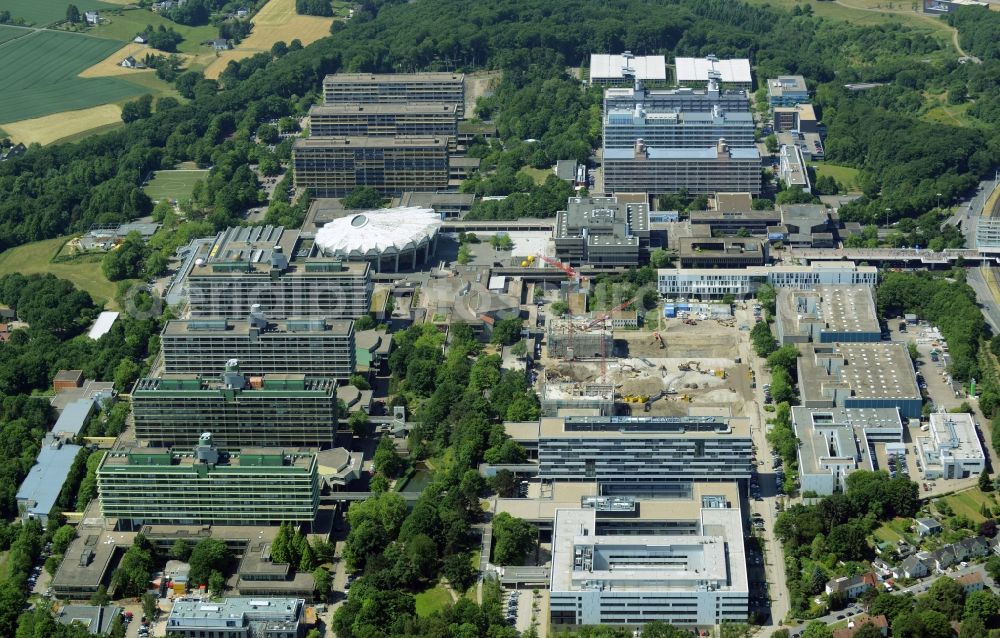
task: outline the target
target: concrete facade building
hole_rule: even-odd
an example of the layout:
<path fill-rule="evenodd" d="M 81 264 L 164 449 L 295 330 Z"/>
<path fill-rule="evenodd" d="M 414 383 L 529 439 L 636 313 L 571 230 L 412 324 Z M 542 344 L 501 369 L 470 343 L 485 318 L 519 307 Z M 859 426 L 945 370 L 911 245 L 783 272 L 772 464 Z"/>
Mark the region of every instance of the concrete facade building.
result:
<path fill-rule="evenodd" d="M 682 268 L 730 268 L 756 266 L 763 266 L 767 261 L 767 246 L 761 239 L 748 237 L 709 238 L 685 237 L 680 239 L 678 249 L 679 263 Z"/>
<path fill-rule="evenodd" d="M 582 264 L 609 266 L 638 266 L 641 250 L 649 247 L 649 203 L 635 203 L 621 202 L 615 197 L 590 197 L 569 197 L 566 210 L 557 211 L 553 237 L 557 256 L 559 260 L 577 265 Z"/>
<path fill-rule="evenodd" d="M 792 146 L 782 145 L 779 151 L 779 159 L 778 176 L 788 188 L 799 188 L 807 193 L 811 193 L 811 183 L 807 169 L 806 161 L 800 148 L 796 145 Z"/>
<path fill-rule="evenodd" d="M 211 434 L 205 432 L 191 452 L 159 448 L 133 448 L 106 452 L 97 470 L 97 483 L 102 516 L 119 519 L 119 524 L 134 528 L 147 524 L 219 525 L 276 525 L 284 521 L 312 524 L 319 505 L 316 452 L 284 451 L 280 448 L 248 448 L 238 452 L 223 452 L 215 446 Z"/>
<path fill-rule="evenodd" d="M 444 189 L 449 185 L 448 137 L 426 137 L 322 137 L 296 138 L 292 148 L 295 187 L 299 189 L 308 188 L 316 197 L 342 197 L 359 187 L 373 187 L 384 195 L 399 195 L 405 191 L 421 189 Z"/>
<path fill-rule="evenodd" d="M 30 469 L 18 489 L 16 499 L 19 510 L 23 519 L 38 518 L 43 525 L 47 525 L 48 517 L 55 508 L 57 501 L 76 458 L 82 447 L 65 442 L 61 439 L 48 435 L 43 441 L 34 464 Z"/>
<path fill-rule="evenodd" d="M 354 319 L 370 311 L 372 288 L 370 269 L 367 263 L 347 263 L 341 260 L 325 258 L 312 236 L 275 226 L 232 227 L 219 233 L 211 243 L 202 246 L 193 260 L 186 279 L 191 318 L 246 318 L 252 307 L 258 305 L 267 316 L 274 319 L 311 316 L 335 319 Z"/>
<path fill-rule="evenodd" d="M 787 75 L 767 79 L 768 100 L 770 108 L 781 107 L 786 107 L 809 102 L 809 95 L 805 80 L 802 75 Z"/>
<path fill-rule="evenodd" d="M 595 410 L 600 416 L 613 416 L 615 409 L 615 392 L 613 384 L 568 382 L 563 383 L 553 382 L 544 382 L 540 391 L 541 415 L 547 417 L 558 417 L 565 410 Z"/>
<path fill-rule="evenodd" d="M 975 224 L 975 247 L 980 250 L 984 250 L 992 252 L 1000 251 L 1000 217 L 989 217 L 977 216 Z"/>
<path fill-rule="evenodd" d="M 305 604 L 304 599 L 284 598 L 234 598 L 209 603 L 196 599 L 181 599 L 174 602 L 166 623 L 167 633 L 182 638 L 203 638 L 208 635 L 214 638 L 302 638 L 304 634 L 303 616 Z"/>
<path fill-rule="evenodd" d="M 404 103 L 423 102 L 454 104 L 458 106 L 460 117 L 463 113 L 465 97 L 463 74 L 443 72 L 425 72 L 421 73 L 399 74 L 338 73 L 326 76 L 323 82 L 324 104 Z"/>
<path fill-rule="evenodd" d="M 855 470 L 874 470 L 873 459 L 875 454 L 874 443 L 901 443 L 903 439 L 903 420 L 897 408 L 865 408 L 861 409 L 792 407 L 792 421 L 796 437 L 800 442 L 797 451 L 801 489 L 805 491 L 814 491 L 821 495 L 828 495 L 836 491 L 846 491 L 846 477 Z"/>
<path fill-rule="evenodd" d="M 778 288 L 791 288 L 809 290 L 821 285 L 848 285 L 873 287 L 877 282 L 878 269 L 873 266 L 858 266 L 853 262 L 814 262 L 808 266 L 790 265 L 778 265 L 765 267 L 704 269 L 658 269 L 657 274 L 657 285 L 660 295 L 670 298 L 720 299 L 728 294 L 740 299 L 753 296 L 760 285 L 766 283 Z"/>
<path fill-rule="evenodd" d="M 335 380 L 298 374 L 273 374 L 260 377 L 246 377 L 238 370 L 238 363 L 233 361 L 218 378 L 190 374 L 165 374 L 158 378 L 144 378 L 137 381 L 131 392 L 136 438 L 155 447 L 181 447 L 194 445 L 205 430 L 211 431 L 217 444 L 230 449 L 243 446 L 264 447 L 289 446 L 330 447 L 334 445 L 338 417 Z"/>
<path fill-rule="evenodd" d="M 803 407 L 830 408 L 834 407 L 853 408 L 898 408 L 904 418 L 920 418 L 923 401 L 906 345 L 900 342 L 879 343 L 843 343 L 805 344 L 801 346 L 802 354 L 797 360 L 798 383 Z"/>
<path fill-rule="evenodd" d="M 717 103 L 708 111 L 655 111 L 642 104 L 637 104 L 633 109 L 614 108 L 607 111 L 603 125 L 603 140 L 605 148 L 632 148 L 636 140 L 642 140 L 647 146 L 657 148 L 702 148 L 712 146 L 724 138 L 731 147 L 751 147 L 755 146 L 753 117 L 748 110 L 725 111 Z"/>
<path fill-rule="evenodd" d="M 720 191 L 744 191 L 756 194 L 761 193 L 761 159 L 757 148 L 730 148 L 723 139 L 715 145 L 705 148 L 661 148 L 649 147 L 637 140 L 633 148 L 608 148 L 603 153 L 606 190 L 613 192 L 644 192 L 656 195 L 675 192 L 684 189 L 693 194 L 710 194 Z"/>
<path fill-rule="evenodd" d="M 589 76 L 591 84 L 605 86 L 612 86 L 631 85 L 637 80 L 653 84 L 663 84 L 667 82 L 667 78 L 665 57 L 661 55 L 643 56 L 635 56 L 629 50 L 620 55 L 610 54 L 591 54 L 590 59 Z"/>
<path fill-rule="evenodd" d="M 715 416 L 660 417 L 568 416 L 561 418 L 543 417 L 538 424 L 506 424 L 508 434 L 532 453 L 537 450 L 540 479 L 557 481 L 596 481 L 604 494 L 687 494 L 693 482 L 745 481 L 750 477 L 751 441 L 747 419 Z"/>
<path fill-rule="evenodd" d="M 309 113 L 311 137 L 346 137 L 363 136 L 384 137 L 441 136 L 455 139 L 457 135 L 458 107 L 457 103 L 429 102 L 405 102 L 407 103 L 368 104 L 342 103 L 311 106 Z"/>
<path fill-rule="evenodd" d="M 919 456 L 927 478 L 959 479 L 978 476 L 986 466 L 986 460 L 973 415 L 966 413 L 935 413 L 931 414 L 927 435 L 918 437 Z"/>
<path fill-rule="evenodd" d="M 749 59 L 720 59 L 713 55 L 703 58 L 675 57 L 675 69 L 677 83 L 681 85 L 704 86 L 711 80 L 717 80 L 721 86 L 732 87 L 749 91 L 752 87 L 752 74 Z"/>
<path fill-rule="evenodd" d="M 819 133 L 819 127 L 814 107 L 808 103 L 785 107 L 773 107 L 773 127 L 775 133 L 782 133 L 795 130 L 804 133 Z"/>
<path fill-rule="evenodd" d="M 475 201 L 475 195 L 471 193 L 437 192 L 404 192 L 399 201 L 399 206 L 410 207 L 431 208 L 440 215 L 442 219 L 460 219 L 470 212 Z"/>
<path fill-rule="evenodd" d="M 780 214 L 772 210 L 721 211 L 715 210 L 691 211 L 688 216 L 692 226 L 709 226 L 713 235 L 737 235 L 742 231 L 755 236 L 767 235 L 768 229 L 780 223 Z"/>
<path fill-rule="evenodd" d="M 881 342 L 881 330 L 871 289 L 866 287 L 848 286 L 820 286 L 811 291 L 779 289 L 776 303 L 776 325 L 778 341 L 783 344 L 804 343 Z"/>
<path fill-rule="evenodd" d="M 655 620 L 683 626 L 714 626 L 724 622 L 746 621 L 749 591 L 739 500 L 709 495 L 702 498 L 697 529 L 693 534 L 673 534 L 665 532 L 637 535 L 600 533 L 596 508 L 558 509 L 555 514 L 550 589 L 550 620 L 553 625 L 641 625 Z"/>
<path fill-rule="evenodd" d="M 717 80 L 710 80 L 705 88 L 696 88 L 684 87 L 672 89 L 648 89 L 640 81 L 631 87 L 607 88 L 604 94 L 604 114 L 613 110 L 634 111 L 638 105 L 650 112 L 660 112 L 681 111 L 686 113 L 701 112 L 712 112 L 716 106 L 726 112 L 740 112 L 749 110 L 749 93 L 745 90 L 721 89 Z"/>
<path fill-rule="evenodd" d="M 172 320 L 167 322 L 161 334 L 162 353 L 166 372 L 208 375 L 217 373 L 232 359 L 237 359 L 245 373 L 253 375 L 282 374 L 305 374 L 346 380 L 355 369 L 355 337 L 353 320 L 292 319 L 270 322 L 258 311 L 252 310 L 249 320 L 233 321 L 224 319 Z"/>

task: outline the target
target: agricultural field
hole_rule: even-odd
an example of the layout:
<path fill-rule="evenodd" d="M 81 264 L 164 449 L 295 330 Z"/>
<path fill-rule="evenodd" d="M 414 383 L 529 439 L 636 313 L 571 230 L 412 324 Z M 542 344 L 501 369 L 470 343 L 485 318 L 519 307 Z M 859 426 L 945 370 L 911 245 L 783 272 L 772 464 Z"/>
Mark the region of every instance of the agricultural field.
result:
<path fill-rule="evenodd" d="M 178 52 L 195 55 L 200 54 L 211 54 L 211 48 L 201 43 L 218 37 L 218 29 L 211 25 L 192 27 L 176 23 L 149 10 L 136 8 L 124 9 L 117 7 L 115 11 L 104 15 L 105 22 L 98 26 L 90 28 L 87 32 L 89 35 L 118 41 L 120 45 L 129 42 L 148 25 L 154 28 L 161 26 L 172 28 L 184 38 L 178 45 Z"/>
<path fill-rule="evenodd" d="M 295 0 L 271 0 L 251 19 L 254 27 L 250 35 L 233 50 L 219 53 L 217 59 L 207 66 L 204 72 L 207 78 L 216 79 L 225 69 L 230 61 L 244 59 L 260 52 L 269 51 L 275 42 L 283 40 L 286 44 L 297 38 L 304 46 L 329 35 L 329 30 L 334 18 L 297 15 L 295 11 Z"/>
<path fill-rule="evenodd" d="M 10 12 L 13 18 L 23 18 L 27 23 L 37 26 L 49 25 L 65 19 L 68 2 L 64 0 L 3 0 L 2 8 Z M 116 8 L 115 5 L 97 0 L 83 0 L 75 3 L 81 14 L 88 10 L 108 10 Z"/>
<path fill-rule="evenodd" d="M 0 44 L 19 37 L 22 37 L 31 33 L 31 30 L 24 28 L 0 25 Z"/>
<path fill-rule="evenodd" d="M 179 202 L 189 200 L 195 182 L 206 178 L 209 171 L 196 169 L 181 169 L 177 170 L 167 170 L 157 171 L 149 182 L 144 188 L 144 192 L 154 201 L 160 201 L 168 199 L 175 199 Z"/>
<path fill-rule="evenodd" d="M 950 38 L 951 28 L 937 17 L 923 14 L 920 9 L 923 0 L 915 2 L 876 0 L 837 0 L 833 2 L 824 2 L 810 3 L 815 15 L 833 19 L 837 19 L 863 25 L 875 25 L 894 21 L 913 27 L 922 27 Z M 802 3 L 795 0 L 747 0 L 752 4 L 769 5 L 789 10 Z"/>
<path fill-rule="evenodd" d="M 56 263 L 51 261 L 59 249 L 70 238 L 62 237 L 26 244 L 0 253 L 0 276 L 16 272 L 24 274 L 51 273 L 56 276 L 73 282 L 75 286 L 90 293 L 98 306 L 104 305 L 111 310 L 117 309 L 114 299 L 116 288 L 115 284 L 106 279 L 101 269 L 101 256 L 97 255 L 82 256 L 75 260 Z"/>
<path fill-rule="evenodd" d="M 121 120 L 121 107 L 114 104 L 105 104 L 99 106 L 23 120 L 4 124 L 3 129 L 6 135 L 25 144 L 38 143 L 43 145 L 70 138 L 94 129 L 123 124 Z"/>
<path fill-rule="evenodd" d="M 127 99 L 146 92 L 143 88 L 122 80 L 110 78 L 85 79 L 77 77 L 80 72 L 105 58 L 121 47 L 120 43 L 84 35 L 47 31 L 39 31 L 9 42 L 2 47 L 3 63 L 0 67 L 0 85 L 5 89 L 0 95 L 0 125 L 9 130 L 5 124 L 66 111 L 73 111 Z"/>

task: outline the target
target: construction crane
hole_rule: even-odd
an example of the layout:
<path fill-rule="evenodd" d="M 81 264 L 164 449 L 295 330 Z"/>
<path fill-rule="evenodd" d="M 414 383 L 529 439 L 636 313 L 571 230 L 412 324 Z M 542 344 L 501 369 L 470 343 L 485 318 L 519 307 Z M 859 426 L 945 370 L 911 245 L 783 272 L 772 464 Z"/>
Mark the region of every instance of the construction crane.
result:
<path fill-rule="evenodd" d="M 570 266 L 562 263 L 540 253 L 536 256 L 546 263 L 558 269 L 567 275 L 570 279 L 578 284 L 581 279 L 580 274 Z M 573 350 L 573 345 L 574 325 L 571 318 L 567 320 L 568 329 L 568 345 L 564 356 L 564 360 L 570 360 L 570 354 Z"/>
<path fill-rule="evenodd" d="M 631 299 L 601 314 L 586 325 L 584 329 L 589 330 L 604 322 L 615 313 L 626 308 L 640 299 L 642 295 L 637 295 Z M 601 380 L 606 381 L 606 363 L 607 356 L 606 347 L 606 343 L 602 336 L 600 339 L 601 353 Z"/>

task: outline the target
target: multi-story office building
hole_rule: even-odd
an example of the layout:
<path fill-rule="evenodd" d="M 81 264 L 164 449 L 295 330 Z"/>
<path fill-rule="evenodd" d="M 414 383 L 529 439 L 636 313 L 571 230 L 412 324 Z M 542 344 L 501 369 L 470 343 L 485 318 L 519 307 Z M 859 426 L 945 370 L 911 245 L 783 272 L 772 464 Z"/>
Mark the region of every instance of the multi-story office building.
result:
<path fill-rule="evenodd" d="M 698 525 L 694 533 L 676 533 L 666 526 L 638 535 L 605 530 L 598 506 L 556 510 L 552 543 L 552 565 L 550 581 L 550 620 L 553 625 L 638 625 L 661 620 L 675 625 L 711 627 L 724 622 L 746 622 L 749 592 L 742 522 L 738 496 L 719 490 L 718 494 L 702 495 L 699 503 L 681 499 L 671 505 L 677 519 L 694 516 Z"/>
<path fill-rule="evenodd" d="M 644 192 L 656 195 L 684 190 L 693 194 L 710 194 L 719 191 L 744 191 L 759 195 L 761 188 L 761 159 L 757 148 L 731 148 L 721 139 L 716 145 L 706 148 L 654 148 L 637 141 L 634 147 L 605 149 L 603 156 L 604 163 L 605 189 L 610 192 Z"/>
<path fill-rule="evenodd" d="M 219 377 L 211 377 L 189 374 L 165 374 L 158 378 L 144 378 L 137 381 L 131 393 L 136 438 L 153 446 L 172 447 L 194 445 L 205 430 L 211 431 L 217 444 L 228 449 L 244 446 L 265 447 L 284 446 L 333 447 L 338 417 L 335 379 L 296 374 L 273 374 L 262 377 L 245 377 L 234 360 Z"/>
<path fill-rule="evenodd" d="M 595 85 L 608 86 L 631 86 L 636 80 L 651 84 L 665 84 L 667 80 L 665 57 L 661 55 L 643 56 L 635 56 L 629 50 L 620 55 L 598 54 L 591 54 L 589 72 L 590 82 Z"/>
<path fill-rule="evenodd" d="M 770 108 L 794 106 L 798 104 L 809 102 L 809 95 L 805 80 L 801 75 L 789 75 L 767 79 L 767 88 Z"/>
<path fill-rule="evenodd" d="M 657 111 L 647 110 L 644 105 L 637 104 L 634 109 L 613 108 L 606 113 L 603 128 L 604 148 L 632 148 L 637 140 L 642 140 L 647 146 L 657 148 L 702 148 L 714 146 L 720 139 L 725 139 L 729 147 L 751 147 L 755 146 L 753 118 L 749 111 L 725 111 L 717 104 L 707 111 Z"/>
<path fill-rule="evenodd" d="M 274 226 L 232 227 L 219 233 L 212 243 L 202 245 L 192 261 L 186 280 L 191 318 L 245 318 L 257 304 L 267 316 L 273 319 L 310 316 L 338 319 L 354 319 L 370 311 L 372 288 L 369 264 L 325 258 L 312 236 Z"/>
<path fill-rule="evenodd" d="M 280 448 L 248 448 L 238 452 L 224 452 L 215 446 L 210 433 L 203 433 L 197 446 L 185 451 L 157 448 L 135 448 L 105 452 L 96 472 L 102 516 L 116 519 L 125 527 L 138 528 L 145 524 L 238 525 L 276 525 L 285 520 L 309 524 L 314 520 L 319 504 L 316 452 L 285 451 Z"/>
<path fill-rule="evenodd" d="M 975 218 L 976 248 L 980 250 L 985 250 L 989 252 L 995 252 L 1000 250 L 1000 217 L 984 217 L 980 216 Z"/>
<path fill-rule="evenodd" d="M 852 262 L 814 262 L 809 265 L 779 265 L 764 267 L 688 269 L 658 269 L 658 291 L 663 295 L 670 298 L 720 299 L 728 294 L 740 299 L 754 295 L 761 284 L 767 283 L 776 288 L 791 288 L 809 290 L 821 285 L 848 285 L 873 287 L 877 282 L 877 268 L 872 266 L 858 266 Z"/>
<path fill-rule="evenodd" d="M 684 237 L 679 240 L 678 253 L 681 268 L 729 268 L 755 266 L 763 266 L 767 261 L 767 246 L 762 239 L 750 237 L 732 237 L 712 238 Z"/>
<path fill-rule="evenodd" d="M 386 195 L 399 195 L 403 192 L 420 189 L 444 189 L 449 185 L 448 137 L 313 137 L 296 139 L 292 148 L 295 185 L 298 189 L 308 188 L 313 195 L 319 197 L 342 197 L 359 187 L 371 187 Z"/>
<path fill-rule="evenodd" d="M 700 89 L 685 87 L 670 89 L 648 89 L 638 80 L 635 86 L 611 88 L 606 89 L 604 95 L 604 114 L 612 110 L 627 111 L 634 111 L 637 106 L 641 106 L 649 112 L 660 112 L 681 111 L 686 113 L 701 112 L 712 112 L 715 106 L 726 112 L 740 112 L 749 110 L 749 97 L 746 90 L 720 89 L 718 82 L 712 79 L 705 88 Z"/>
<path fill-rule="evenodd" d="M 806 103 L 788 107 L 774 107 L 773 112 L 774 133 L 782 133 L 795 130 L 804 133 L 819 133 L 819 127 L 814 107 L 810 104 Z"/>
<path fill-rule="evenodd" d="M 560 260 L 578 264 L 629 266 L 638 266 L 640 250 L 649 247 L 649 203 L 632 203 L 619 200 L 615 197 L 570 197 L 566 209 L 557 212 L 553 236 L 557 256 Z"/>
<path fill-rule="evenodd" d="M 752 87 L 752 76 L 750 64 L 748 59 L 719 59 L 712 54 L 704 58 L 675 57 L 675 69 L 677 83 L 681 85 L 704 86 L 714 79 L 722 86 L 727 86 L 749 91 Z"/>
<path fill-rule="evenodd" d="M 407 207 L 429 208 L 434 210 L 445 220 L 462 218 L 471 211 L 476 198 L 475 194 L 471 193 L 437 192 L 404 192 L 400 199 L 400 206 Z"/>
<path fill-rule="evenodd" d="M 692 226 L 709 226 L 713 235 L 736 235 L 744 233 L 752 235 L 767 235 L 768 228 L 780 224 L 781 218 L 779 212 L 762 210 L 728 211 L 710 210 L 706 211 L 691 211 L 688 216 Z"/>
<path fill-rule="evenodd" d="M 231 359 L 237 359 L 244 372 L 253 375 L 282 374 L 304 374 L 346 380 L 355 369 L 355 337 L 353 321 L 315 318 L 268 321 L 260 312 L 252 310 L 249 318 L 243 321 L 220 319 L 172 320 L 167 322 L 161 334 L 162 351 L 166 372 L 211 375 L 224 368 Z"/>
<path fill-rule="evenodd" d="M 872 290 L 866 287 L 852 286 L 821 286 L 811 291 L 797 290 L 787 288 L 778 290 L 776 305 L 776 325 L 778 341 L 783 344 L 803 343 L 876 342 L 881 341 L 881 329 L 876 312 Z"/>
<path fill-rule="evenodd" d="M 391 103 L 435 102 L 456 104 L 459 109 L 459 116 L 464 111 L 464 74 L 443 72 L 426 72 L 422 73 L 396 74 L 340 73 L 326 76 L 323 82 L 324 104 Z"/>
<path fill-rule="evenodd" d="M 750 478 L 751 441 L 748 421 L 743 418 L 711 416 L 664 417 L 569 416 L 562 418 L 543 417 L 538 424 L 506 424 L 508 434 L 533 454 L 537 451 L 540 478 L 555 481 L 597 481 L 604 494 L 689 493 L 691 482 L 742 481 Z"/>
<path fill-rule="evenodd" d="M 456 103 L 408 102 L 409 103 L 367 104 L 346 103 L 312 106 L 309 112 L 311 137 L 335 137 L 370 136 L 377 137 L 440 136 L 456 138 L 458 116 Z"/>
<path fill-rule="evenodd" d="M 846 491 L 846 478 L 852 472 L 858 470 L 872 471 L 878 465 L 873 463 L 875 456 L 874 443 L 901 443 L 903 439 L 903 423 L 898 408 L 816 408 L 792 407 L 792 419 L 796 437 L 800 442 L 797 452 L 800 483 L 802 491 L 813 491 L 821 495 L 828 495 L 836 491 Z"/>
<path fill-rule="evenodd" d="M 904 418 L 920 418 L 923 402 L 906 344 L 899 342 L 878 343 L 847 343 L 801 344 L 802 355 L 797 360 L 798 384 L 804 407 L 827 408 L 837 407 L 850 408 L 898 408 Z"/>
<path fill-rule="evenodd" d="M 303 616 L 305 604 L 304 599 L 286 598 L 228 598 L 208 604 L 200 600 L 176 600 L 167 619 L 167 634 L 181 638 L 203 638 L 207 636 L 214 638 L 301 638 L 304 634 Z"/>
<path fill-rule="evenodd" d="M 811 193 L 811 181 L 808 174 L 805 158 L 799 145 L 781 145 L 779 152 L 779 162 L 778 175 L 788 188 L 799 188 L 806 193 Z"/>
<path fill-rule="evenodd" d="M 935 412 L 930 415 L 929 431 L 926 436 L 918 437 L 919 458 L 923 466 L 927 478 L 959 479 L 973 477 L 981 473 L 985 468 L 986 459 L 973 415 L 966 413 L 943 413 Z"/>

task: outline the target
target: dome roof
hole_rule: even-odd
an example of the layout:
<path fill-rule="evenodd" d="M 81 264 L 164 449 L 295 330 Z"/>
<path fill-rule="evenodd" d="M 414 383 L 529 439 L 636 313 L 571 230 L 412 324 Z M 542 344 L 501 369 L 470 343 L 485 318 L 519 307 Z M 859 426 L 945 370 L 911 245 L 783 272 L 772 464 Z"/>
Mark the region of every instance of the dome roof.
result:
<path fill-rule="evenodd" d="M 413 249 L 434 237 L 442 223 L 439 215 L 433 209 L 418 207 L 397 207 L 369 211 L 340 218 L 326 224 L 316 232 L 315 242 L 326 255 L 364 255 L 401 252 Z"/>

